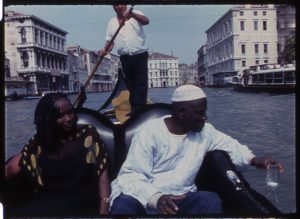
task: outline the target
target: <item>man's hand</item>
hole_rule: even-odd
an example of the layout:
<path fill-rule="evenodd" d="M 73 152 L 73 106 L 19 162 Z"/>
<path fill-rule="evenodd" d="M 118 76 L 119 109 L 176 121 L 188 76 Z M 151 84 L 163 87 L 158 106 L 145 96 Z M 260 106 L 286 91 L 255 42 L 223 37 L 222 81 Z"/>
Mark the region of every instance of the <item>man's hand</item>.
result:
<path fill-rule="evenodd" d="M 130 20 L 128 19 L 132 18 L 136 19 L 141 25 L 148 25 L 149 23 L 149 21 L 148 17 L 145 16 L 140 14 L 135 13 L 131 11 L 127 11 L 123 13 L 123 18 L 126 20 Z"/>
<path fill-rule="evenodd" d="M 123 16 L 124 19 L 129 20 L 131 17 L 132 19 L 132 11 L 128 11 L 130 10 L 126 11 L 125 11 L 122 16 Z"/>
<path fill-rule="evenodd" d="M 157 205 L 157 209 L 160 213 L 165 214 L 176 214 L 179 209 L 175 202 L 177 200 L 181 200 L 185 198 L 185 195 L 178 196 L 174 195 L 162 195 L 158 200 Z"/>
<path fill-rule="evenodd" d="M 270 165 L 276 165 L 277 168 L 279 172 L 283 172 L 284 170 L 285 169 L 283 164 L 281 163 L 275 162 L 277 161 L 270 157 L 253 157 L 251 161 L 251 165 L 254 166 L 259 169 L 268 169 Z"/>
<path fill-rule="evenodd" d="M 98 51 L 98 55 L 100 56 L 104 56 L 108 54 L 107 50 L 106 52 L 105 49 L 102 49 Z"/>

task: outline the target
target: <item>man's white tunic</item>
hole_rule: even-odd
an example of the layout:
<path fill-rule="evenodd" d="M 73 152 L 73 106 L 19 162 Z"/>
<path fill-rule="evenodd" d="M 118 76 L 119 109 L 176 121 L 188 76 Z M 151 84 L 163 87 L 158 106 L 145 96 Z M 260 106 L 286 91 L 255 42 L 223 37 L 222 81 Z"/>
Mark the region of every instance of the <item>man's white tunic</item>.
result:
<path fill-rule="evenodd" d="M 126 21 L 124 25 L 121 29 L 114 41 L 117 46 L 119 55 L 133 55 L 148 51 L 148 47 L 145 33 L 144 32 L 143 25 L 140 24 L 136 19 L 132 18 L 130 18 L 130 19 Z M 106 32 L 106 36 L 105 39 L 106 41 L 110 41 L 117 30 L 119 26 L 119 22 L 117 18 L 118 17 L 113 17 L 108 24 Z M 137 10 L 133 10 L 133 12 L 137 14 L 144 15 L 141 11 Z"/>
<path fill-rule="evenodd" d="M 137 199 L 146 208 L 150 198 L 155 194 L 159 192 L 165 194 L 181 195 L 191 191 L 196 191 L 195 178 L 202 163 L 204 157 L 207 152 L 217 149 L 227 151 L 235 165 L 242 166 L 248 164 L 254 156 L 247 146 L 241 144 L 236 140 L 229 136 L 217 130 L 207 122 L 201 132 L 189 132 L 185 135 L 175 135 L 169 132 L 164 119 L 171 116 L 169 115 L 148 122 L 143 125 L 134 136 L 126 159 L 117 177 L 112 183 L 111 205 L 116 197 L 121 193 L 129 195 Z"/>

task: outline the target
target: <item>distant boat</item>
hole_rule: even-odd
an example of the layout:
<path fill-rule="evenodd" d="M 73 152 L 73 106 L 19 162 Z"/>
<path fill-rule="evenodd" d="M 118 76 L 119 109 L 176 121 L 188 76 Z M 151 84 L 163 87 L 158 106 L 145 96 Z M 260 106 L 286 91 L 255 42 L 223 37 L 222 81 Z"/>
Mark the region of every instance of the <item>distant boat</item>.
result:
<path fill-rule="evenodd" d="M 294 64 L 287 64 L 283 66 L 276 64 L 261 64 L 263 65 L 252 66 L 248 69 L 246 69 L 241 73 L 237 75 L 232 77 L 232 80 L 228 82 L 231 86 L 233 86 L 235 90 L 254 91 L 278 91 L 287 92 L 285 91 L 291 92 L 295 91 L 296 83 L 296 78 L 295 71 L 296 69 Z"/>
<path fill-rule="evenodd" d="M 19 95 L 16 93 L 12 93 L 14 94 L 5 97 L 5 100 L 10 101 L 26 100 L 39 99 L 41 98 L 41 96 L 35 95 Z"/>

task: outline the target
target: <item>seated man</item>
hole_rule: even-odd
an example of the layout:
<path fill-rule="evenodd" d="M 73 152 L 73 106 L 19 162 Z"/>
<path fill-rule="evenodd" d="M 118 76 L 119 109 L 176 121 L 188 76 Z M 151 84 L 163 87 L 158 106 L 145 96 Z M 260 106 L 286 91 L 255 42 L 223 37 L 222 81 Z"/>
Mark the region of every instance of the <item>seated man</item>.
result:
<path fill-rule="evenodd" d="M 134 136 L 126 159 L 117 177 L 112 183 L 110 214 L 219 214 L 223 212 L 222 205 L 222 201 L 219 196 L 215 193 L 207 191 L 197 191 L 195 183 L 195 179 L 204 157 L 208 151 L 217 150 L 217 149 L 226 151 L 230 156 L 234 164 L 241 166 L 244 165 L 252 165 L 258 168 L 266 168 L 270 164 L 278 163 L 270 157 L 266 157 L 260 158 L 255 156 L 247 146 L 241 144 L 236 140 L 218 131 L 210 124 L 205 122 L 207 118 L 206 114 L 207 102 L 206 96 L 202 89 L 198 87 L 190 85 L 185 85 L 176 89 L 172 96 L 172 115 L 168 115 L 145 123 Z M 283 164 L 278 164 L 279 172 L 284 170 Z"/>

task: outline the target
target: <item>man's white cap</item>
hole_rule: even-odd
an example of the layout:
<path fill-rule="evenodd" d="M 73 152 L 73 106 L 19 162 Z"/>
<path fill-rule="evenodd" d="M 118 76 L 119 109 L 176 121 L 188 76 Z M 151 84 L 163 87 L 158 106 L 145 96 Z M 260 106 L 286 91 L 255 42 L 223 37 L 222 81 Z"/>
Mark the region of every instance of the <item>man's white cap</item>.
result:
<path fill-rule="evenodd" d="M 172 95 L 171 101 L 174 102 L 178 102 L 195 100 L 197 99 L 206 98 L 206 95 L 202 89 L 196 86 L 192 85 L 184 85 L 175 89 L 175 90 Z"/>

